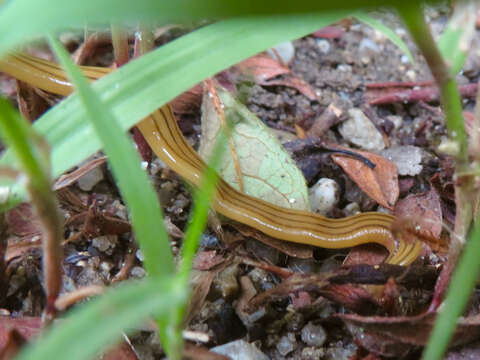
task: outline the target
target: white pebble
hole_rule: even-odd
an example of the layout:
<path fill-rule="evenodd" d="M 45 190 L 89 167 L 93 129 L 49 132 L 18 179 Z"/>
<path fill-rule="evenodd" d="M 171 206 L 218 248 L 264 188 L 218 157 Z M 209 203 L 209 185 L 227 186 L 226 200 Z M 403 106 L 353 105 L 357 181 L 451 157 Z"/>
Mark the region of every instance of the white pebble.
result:
<path fill-rule="evenodd" d="M 285 63 L 288 64 L 293 60 L 295 53 L 295 49 L 292 43 L 293 42 L 287 41 L 289 42 L 284 42 L 279 44 L 272 48 L 278 53 L 278 54 Z M 275 53 L 271 48 L 267 52 L 273 59 L 277 60 L 277 57 Z"/>
<path fill-rule="evenodd" d="M 316 43 L 320 51 L 324 54 L 328 53 L 330 49 L 330 42 L 326 39 L 316 39 Z"/>
<path fill-rule="evenodd" d="M 91 170 L 85 174 L 80 178 L 77 180 L 77 184 L 80 189 L 84 191 L 91 191 L 96 184 L 97 184 L 104 179 L 103 171 L 100 167 L 96 167 Z"/>
<path fill-rule="evenodd" d="M 349 114 L 350 118 L 339 126 L 339 131 L 343 138 L 347 141 L 366 150 L 372 151 L 373 150 L 382 150 L 385 148 L 385 144 L 382 135 L 368 118 L 364 114 L 359 108 L 349 109 Z"/>
<path fill-rule="evenodd" d="M 304 326 L 301 332 L 301 340 L 309 346 L 319 347 L 325 343 L 326 337 L 326 333 L 321 325 L 316 325 L 310 322 L 305 326 Z"/>
<path fill-rule="evenodd" d="M 408 175 L 412 176 L 417 175 L 421 172 L 423 168 L 421 164 L 422 158 L 422 149 L 411 145 L 405 146 L 398 146 L 387 149 L 382 151 L 381 155 L 387 159 L 392 162 L 397 166 L 399 175 Z"/>
<path fill-rule="evenodd" d="M 310 200 L 312 211 L 320 214 L 325 215 L 336 205 L 339 199 L 339 187 L 337 183 L 333 180 L 328 178 L 321 178 L 309 191 Z"/>

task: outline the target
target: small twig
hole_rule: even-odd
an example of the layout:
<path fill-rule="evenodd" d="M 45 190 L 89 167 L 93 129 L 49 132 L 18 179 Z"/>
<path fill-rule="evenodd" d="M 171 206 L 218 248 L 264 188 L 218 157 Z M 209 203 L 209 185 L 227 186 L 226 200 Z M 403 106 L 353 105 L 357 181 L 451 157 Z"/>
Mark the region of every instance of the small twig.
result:
<path fill-rule="evenodd" d="M 458 145 L 458 151 L 457 160 L 460 167 L 466 166 L 468 161 L 467 156 L 467 140 L 463 122 L 462 109 L 459 92 L 454 79 L 438 48 L 427 23 L 426 23 L 422 9 L 422 4 L 418 2 L 408 2 L 397 8 L 404 21 L 411 35 L 425 59 L 440 90 L 440 96 L 446 116 L 446 122 L 450 136 Z"/>
<path fill-rule="evenodd" d="M 89 285 L 91 286 L 86 286 L 61 296 L 55 302 L 55 306 L 57 311 L 63 311 L 72 305 L 86 298 L 102 294 L 105 290 L 104 287 L 96 285 Z"/>

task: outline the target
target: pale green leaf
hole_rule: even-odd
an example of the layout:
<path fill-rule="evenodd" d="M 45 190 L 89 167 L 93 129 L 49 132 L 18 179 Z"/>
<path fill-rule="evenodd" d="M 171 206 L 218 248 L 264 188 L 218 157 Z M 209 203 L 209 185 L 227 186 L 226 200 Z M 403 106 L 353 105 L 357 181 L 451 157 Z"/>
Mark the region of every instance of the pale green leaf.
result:
<path fill-rule="evenodd" d="M 217 87 L 217 93 L 224 107 L 226 121 L 231 129 L 231 135 L 238 158 L 244 186 L 244 193 L 283 207 L 305 210 L 310 210 L 308 191 L 303 175 L 294 162 L 265 124 L 227 91 L 221 87 Z M 199 153 L 204 158 L 210 156 L 217 136 L 223 128 L 211 97 L 207 93 L 204 97 L 202 108 L 202 132 Z M 239 190 L 239 182 L 230 146 L 227 142 L 222 149 L 223 154 L 218 170 L 220 174 L 230 185 Z"/>

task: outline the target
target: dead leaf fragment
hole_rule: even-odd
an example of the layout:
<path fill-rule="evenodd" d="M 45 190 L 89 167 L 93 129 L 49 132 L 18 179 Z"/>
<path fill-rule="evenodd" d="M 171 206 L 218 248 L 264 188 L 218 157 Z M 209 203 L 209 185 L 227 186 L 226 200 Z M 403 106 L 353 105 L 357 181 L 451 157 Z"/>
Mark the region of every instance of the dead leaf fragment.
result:
<path fill-rule="evenodd" d="M 356 157 L 340 154 L 333 154 L 332 158 L 350 177 L 365 193 L 384 207 L 392 210 L 398 199 L 399 191 L 397 167 L 391 162 L 379 155 L 364 151 L 353 150 L 338 146 L 335 146 L 336 149 L 346 150 L 359 155 L 359 157 L 368 159 L 374 166 L 373 168 L 369 166 L 363 161 Z"/>
<path fill-rule="evenodd" d="M 411 195 L 399 201 L 395 208 L 395 214 L 397 217 L 411 221 L 412 227 L 419 231 L 419 233 L 425 232 L 429 234 L 433 237 L 439 237 L 442 230 L 442 210 L 439 196 L 434 187 L 431 187 L 430 191 L 423 194 L 417 194 Z"/>
<path fill-rule="evenodd" d="M 289 68 L 281 64 L 266 54 L 264 53 L 248 58 L 235 66 L 239 69 L 242 73 L 252 76 L 257 83 L 261 83 L 272 78 L 285 74 L 290 74 L 291 72 Z"/>
<path fill-rule="evenodd" d="M 67 174 L 60 176 L 55 183 L 53 187 L 55 191 L 62 189 L 71 185 L 74 183 L 84 175 L 93 169 L 103 164 L 107 159 L 106 155 L 92 160 L 85 163 L 75 170 Z"/>
<path fill-rule="evenodd" d="M 294 88 L 309 99 L 312 100 L 317 100 L 317 94 L 310 85 L 302 79 L 293 75 L 290 69 L 285 65 L 280 63 L 264 53 L 263 53 L 247 59 L 235 66 L 242 73 L 251 76 L 257 84 L 267 86 L 279 85 Z"/>

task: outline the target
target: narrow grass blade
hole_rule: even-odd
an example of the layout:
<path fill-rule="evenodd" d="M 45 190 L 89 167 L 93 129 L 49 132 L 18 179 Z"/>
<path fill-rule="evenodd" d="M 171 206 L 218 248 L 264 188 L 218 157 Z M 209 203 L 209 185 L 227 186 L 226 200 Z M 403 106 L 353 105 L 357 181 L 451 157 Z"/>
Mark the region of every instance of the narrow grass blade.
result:
<path fill-rule="evenodd" d="M 5 100 L 0 98 L 0 133 L 3 139 L 15 155 L 21 170 L 26 179 L 27 188 L 42 230 L 43 258 L 43 269 L 47 299 L 46 312 L 46 320 L 50 321 L 54 315 L 54 303 L 61 289 L 61 278 L 62 270 L 61 265 L 63 252 L 61 245 L 64 236 L 63 227 L 63 219 L 60 215 L 55 195 L 51 189 L 52 182 L 50 172 L 50 152 L 44 138 L 38 135 L 27 121 Z"/>
<path fill-rule="evenodd" d="M 102 296 L 76 308 L 63 320 L 57 324 L 36 342 L 29 346 L 18 356 L 16 360 L 25 360 L 29 359 L 44 360 L 58 359 L 59 356 L 74 360 L 92 359 L 102 349 L 119 339 L 121 332 L 139 323 L 150 315 L 165 315 L 181 302 L 185 301 L 184 293 L 180 289 L 172 280 L 162 279 L 146 279 L 141 282 L 124 284 L 110 290 Z"/>
<path fill-rule="evenodd" d="M 475 33 L 476 10 L 477 2 L 468 0 L 470 1 L 459 1 L 455 3 L 455 9 L 453 14 L 448 22 L 444 31 L 438 40 L 438 46 L 443 57 L 450 67 L 451 74 L 454 76 L 460 71 L 467 57 L 469 50 L 471 50 L 470 44 Z"/>
<path fill-rule="evenodd" d="M 85 23 L 96 24 L 103 24 L 142 21 L 173 22 L 178 22 L 195 19 L 210 19 L 229 18 L 234 16 L 271 15 L 296 15 L 312 13 L 322 14 L 328 11 L 349 10 L 365 7 L 373 8 L 402 5 L 404 1 L 400 0 L 346 0 L 339 2 L 301 0 L 293 2 L 289 0 L 266 1 L 236 0 L 225 1 L 219 0 L 187 0 L 165 1 L 137 0 L 133 2 L 129 0 L 92 0 L 74 1 L 52 0 L 12 0 L 5 3 L 0 10 L 0 32 L 2 36 L 0 43 L 0 54 L 24 42 L 47 32 L 76 28 L 82 28 Z"/>
<path fill-rule="evenodd" d="M 476 225 L 464 249 L 456 270 L 453 274 L 443 307 L 438 316 L 427 346 L 422 357 L 423 360 L 437 360 L 442 359 L 456 327 L 458 317 L 462 315 L 475 286 L 480 270 L 480 225 Z"/>
<path fill-rule="evenodd" d="M 300 37 L 343 18 L 347 14 L 339 12 L 334 14 L 296 16 L 276 18 L 272 17 L 231 19 L 207 26 L 182 37 L 125 65 L 93 84 L 94 89 L 101 99 L 102 103 L 109 106 L 124 131 L 153 111 L 200 81 L 260 51 L 284 41 Z M 101 143 L 87 120 L 86 111 L 78 96 L 74 94 L 43 116 L 34 124 L 38 131 L 46 136 L 52 150 L 52 170 L 54 176 L 58 176 L 100 149 Z M 23 188 L 15 185 L 11 190 L 11 196 L 4 206 L 12 206 L 25 197 Z M 0 162 L 0 165 L 8 164 L 12 159 L 6 154 Z"/>
<path fill-rule="evenodd" d="M 168 236 L 164 227 L 162 213 L 158 199 L 145 171 L 141 169 L 140 160 L 131 143 L 124 132 L 118 125 L 108 106 L 105 106 L 91 88 L 88 82 L 70 59 L 68 54 L 63 48 L 53 37 L 49 37 L 49 41 L 60 61 L 75 85 L 78 95 L 83 103 L 87 114 L 103 144 L 104 151 L 107 155 L 122 195 L 128 207 L 132 223 L 137 240 L 140 245 L 145 258 L 145 266 L 149 275 L 158 277 L 167 274 L 172 274 L 174 270 L 173 258 L 170 249 Z"/>
<path fill-rule="evenodd" d="M 366 24 L 379 31 L 391 41 L 403 52 L 407 55 L 409 59 L 412 64 L 415 62 L 414 58 L 405 42 L 393 31 L 388 27 L 376 19 L 372 17 L 366 12 L 356 12 L 352 15 L 360 21 Z"/>

